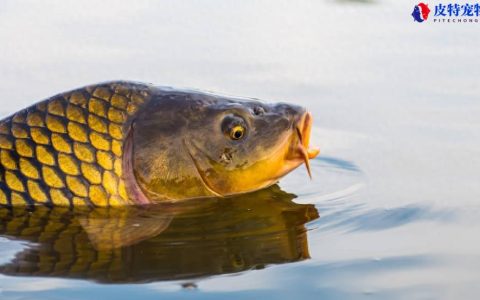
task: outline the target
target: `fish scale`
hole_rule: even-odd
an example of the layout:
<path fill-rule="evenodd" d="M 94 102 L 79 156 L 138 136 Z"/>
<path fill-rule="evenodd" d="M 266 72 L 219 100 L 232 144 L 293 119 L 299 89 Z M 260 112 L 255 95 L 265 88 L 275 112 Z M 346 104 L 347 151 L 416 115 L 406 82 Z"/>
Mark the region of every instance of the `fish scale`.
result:
<path fill-rule="evenodd" d="M 5 119 L 0 122 L 0 206 L 15 206 L 40 204 L 48 206 L 114 206 L 130 204 L 124 182 L 122 168 L 123 143 L 132 116 L 146 103 L 150 100 L 151 94 L 150 88 L 146 85 L 123 82 L 114 82 L 90 86 L 61 94 L 48 99 L 21 111 Z"/>

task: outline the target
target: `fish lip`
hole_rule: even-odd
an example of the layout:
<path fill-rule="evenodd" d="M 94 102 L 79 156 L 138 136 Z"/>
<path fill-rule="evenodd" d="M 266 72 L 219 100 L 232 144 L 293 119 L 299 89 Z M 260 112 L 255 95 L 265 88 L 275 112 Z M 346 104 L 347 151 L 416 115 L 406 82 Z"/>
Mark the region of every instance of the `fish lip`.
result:
<path fill-rule="evenodd" d="M 301 117 L 296 123 L 295 125 L 294 125 L 301 145 L 308 149 L 310 140 L 310 136 L 312 125 L 312 116 L 310 112 L 305 112 Z"/>
<path fill-rule="evenodd" d="M 272 183 L 278 182 L 278 180 L 292 171 L 304 163 L 305 163 L 308 173 L 311 179 L 311 174 L 309 160 L 314 158 L 319 154 L 320 150 L 317 148 L 312 148 L 309 146 L 310 140 L 310 136 L 312 125 L 312 117 L 310 112 L 305 112 L 304 110 L 303 114 L 292 121 L 290 129 L 292 131 L 290 135 L 283 144 L 284 154 L 284 166 L 275 177 L 271 179 Z"/>
<path fill-rule="evenodd" d="M 295 159 L 301 159 L 305 164 L 309 177 L 312 178 L 310 165 L 309 160 L 315 158 L 319 154 L 320 150 L 317 148 L 309 148 L 310 141 L 310 137 L 312 126 L 312 116 L 310 112 L 305 112 L 294 124 L 294 130 L 296 134 L 297 139 L 294 139 L 293 151 Z"/>

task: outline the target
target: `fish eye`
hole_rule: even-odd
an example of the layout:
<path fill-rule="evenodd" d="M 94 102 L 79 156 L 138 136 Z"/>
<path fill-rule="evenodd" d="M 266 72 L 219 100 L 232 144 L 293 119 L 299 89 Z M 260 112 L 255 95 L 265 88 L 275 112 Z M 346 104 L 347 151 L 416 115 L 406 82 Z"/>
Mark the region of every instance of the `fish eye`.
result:
<path fill-rule="evenodd" d="M 230 139 L 231 140 L 237 141 L 242 139 L 246 137 L 247 131 L 247 126 L 245 121 L 241 116 L 235 115 L 227 115 L 223 120 L 221 126 L 221 128 L 226 137 Z"/>
<path fill-rule="evenodd" d="M 239 140 L 244 137 L 245 128 L 241 125 L 235 125 L 230 131 L 230 138 L 234 140 Z"/>

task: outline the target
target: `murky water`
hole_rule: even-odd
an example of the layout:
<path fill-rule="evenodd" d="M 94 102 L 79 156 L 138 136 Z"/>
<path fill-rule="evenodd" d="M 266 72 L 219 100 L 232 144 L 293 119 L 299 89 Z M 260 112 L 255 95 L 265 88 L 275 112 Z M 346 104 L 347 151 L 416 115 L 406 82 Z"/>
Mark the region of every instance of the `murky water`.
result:
<path fill-rule="evenodd" d="M 176 207 L 159 207 L 151 210 L 47 211 L 0 213 L 0 299 L 77 299 L 118 298 L 223 298 L 398 299 L 475 299 L 480 291 L 480 217 L 480 84 L 478 24 L 414 24 L 410 15 L 415 3 L 406 1 L 297 1 L 291 4 L 275 1 L 140 1 L 119 3 L 112 1 L 7 1 L 0 1 L 0 109 L 3 116 L 41 99 L 85 84 L 115 79 L 128 79 L 182 87 L 191 87 L 276 101 L 283 100 L 308 106 L 315 118 L 314 139 L 323 152 L 312 164 L 314 180 L 310 181 L 302 167 L 281 181 L 278 187 L 223 201 L 193 202 Z"/>

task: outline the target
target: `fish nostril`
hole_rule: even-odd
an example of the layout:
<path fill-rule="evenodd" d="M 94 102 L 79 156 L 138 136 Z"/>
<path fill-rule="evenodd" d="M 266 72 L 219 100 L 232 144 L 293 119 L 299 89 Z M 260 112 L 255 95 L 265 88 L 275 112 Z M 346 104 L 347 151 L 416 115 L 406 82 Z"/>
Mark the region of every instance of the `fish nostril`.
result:
<path fill-rule="evenodd" d="M 253 109 L 254 116 L 255 115 L 260 116 L 264 114 L 265 113 L 265 109 L 263 107 L 259 106 L 255 106 Z"/>

